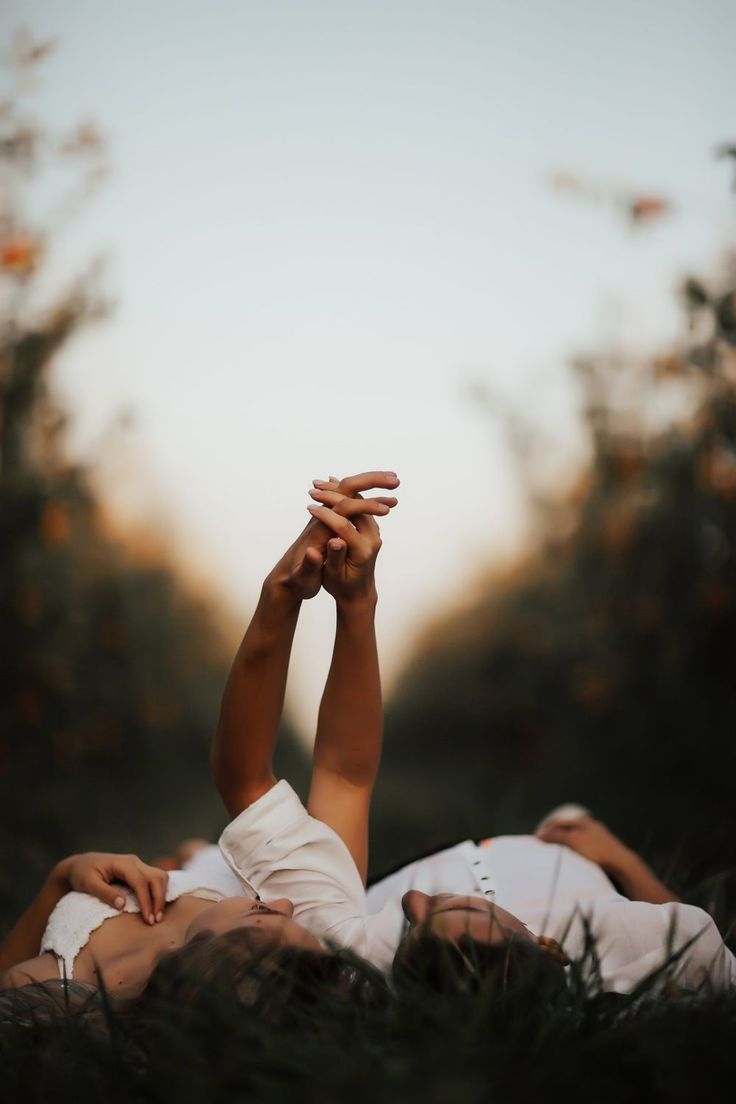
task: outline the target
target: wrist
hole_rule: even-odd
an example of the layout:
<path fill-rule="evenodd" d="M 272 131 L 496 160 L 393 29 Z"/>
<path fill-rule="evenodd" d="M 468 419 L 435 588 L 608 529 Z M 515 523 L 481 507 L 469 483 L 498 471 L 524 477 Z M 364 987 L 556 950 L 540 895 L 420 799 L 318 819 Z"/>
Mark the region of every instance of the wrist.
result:
<path fill-rule="evenodd" d="M 65 890 L 70 888 L 70 881 L 69 877 L 71 868 L 74 861 L 77 857 L 75 854 L 58 861 L 52 869 L 47 882 L 63 887 Z"/>
<path fill-rule="evenodd" d="M 275 568 L 266 578 L 262 586 L 259 606 L 264 610 L 287 614 L 299 611 L 302 599 L 288 582 L 286 576 L 282 577 Z"/>
<path fill-rule="evenodd" d="M 372 587 L 366 592 L 356 596 L 336 598 L 337 613 L 339 618 L 360 619 L 370 619 L 374 617 L 378 599 L 376 587 Z"/>

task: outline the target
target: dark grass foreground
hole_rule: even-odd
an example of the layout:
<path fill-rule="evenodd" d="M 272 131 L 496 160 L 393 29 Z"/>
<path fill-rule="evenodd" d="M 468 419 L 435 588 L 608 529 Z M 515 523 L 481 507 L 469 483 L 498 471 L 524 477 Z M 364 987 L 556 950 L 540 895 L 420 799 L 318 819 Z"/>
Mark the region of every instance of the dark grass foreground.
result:
<path fill-rule="evenodd" d="M 407 1101 L 446 1102 L 563 1100 L 599 1104 L 627 1101 L 733 1101 L 736 1082 L 736 994 L 688 996 L 587 996 L 582 989 L 540 1000 L 522 992 L 507 997 L 468 992 L 437 994 L 415 985 L 395 994 L 369 977 L 351 1002 L 324 994 L 314 1003 L 297 985 L 282 985 L 252 1006 L 239 1005 L 229 987 L 188 981 L 186 1000 L 176 985 L 144 1010 L 113 1010 L 104 995 L 90 999 L 81 987 L 56 985 L 56 1005 L 35 1005 L 17 990 L 12 1018 L 7 994 L 0 999 L 0 1055 L 4 1101 L 146 1101 L 351 1102 Z"/>

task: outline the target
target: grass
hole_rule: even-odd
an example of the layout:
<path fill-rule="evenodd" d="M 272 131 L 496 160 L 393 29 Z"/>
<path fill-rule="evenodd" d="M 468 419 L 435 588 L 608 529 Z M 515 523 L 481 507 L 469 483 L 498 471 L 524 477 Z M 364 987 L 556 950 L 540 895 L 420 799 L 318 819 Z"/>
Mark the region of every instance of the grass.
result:
<path fill-rule="evenodd" d="M 179 1000 L 176 988 L 162 992 L 145 1012 L 113 1008 L 104 993 L 91 1000 L 57 984 L 58 1007 L 11 1015 L 0 1011 L 0 1057 L 4 1100 L 12 1101 L 143 1102 L 147 1104 L 234 1101 L 269 1104 L 318 1100 L 323 1104 L 374 1104 L 385 1101 L 463 1104 L 549 1100 L 603 1104 L 625 1101 L 731 1101 L 736 1083 L 736 993 L 674 996 L 652 992 L 634 997 L 589 993 L 581 986 L 541 1001 L 524 991 L 505 996 L 453 991 L 438 994 L 416 984 L 396 992 L 372 987 L 369 999 L 350 1001 L 325 994 L 315 1003 L 296 987 L 280 991 L 280 1004 L 264 1016 L 262 1007 L 242 1007 L 228 985 L 202 981 L 195 1000 Z"/>

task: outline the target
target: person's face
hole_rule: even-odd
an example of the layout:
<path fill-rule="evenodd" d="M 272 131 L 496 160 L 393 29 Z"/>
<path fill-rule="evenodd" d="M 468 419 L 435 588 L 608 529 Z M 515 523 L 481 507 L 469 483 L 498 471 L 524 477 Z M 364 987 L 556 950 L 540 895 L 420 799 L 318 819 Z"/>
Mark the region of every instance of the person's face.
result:
<path fill-rule="evenodd" d="M 407 939 L 420 932 L 455 942 L 465 935 L 479 942 L 490 944 L 505 942 L 513 938 L 529 941 L 540 946 L 565 965 L 568 960 L 555 940 L 545 937 L 536 937 L 519 918 L 484 898 L 449 894 L 428 895 L 416 890 L 411 890 L 402 896 L 402 907 L 409 924 Z"/>
<path fill-rule="evenodd" d="M 322 946 L 314 936 L 292 919 L 294 909 L 291 901 L 285 898 L 267 902 L 236 897 L 225 899 L 201 911 L 190 924 L 186 937 L 187 942 L 195 935 L 202 932 L 219 935 L 238 929 L 245 929 L 252 932 L 255 940 L 267 940 L 274 948 L 288 946 L 315 951 L 323 951 Z"/>

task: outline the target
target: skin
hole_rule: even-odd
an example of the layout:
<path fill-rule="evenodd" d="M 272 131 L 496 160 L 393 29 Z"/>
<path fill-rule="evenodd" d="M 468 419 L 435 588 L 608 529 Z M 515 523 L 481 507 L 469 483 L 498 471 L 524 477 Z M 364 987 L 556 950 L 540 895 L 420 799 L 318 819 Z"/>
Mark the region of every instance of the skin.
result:
<path fill-rule="evenodd" d="M 122 909 L 124 904 L 118 882 L 127 885 L 136 896 L 141 910 L 140 919 L 150 926 L 162 921 L 168 877 L 164 872 L 144 863 L 135 856 L 91 852 L 64 858 L 53 868 L 34 900 L 0 945 L 0 984 L 2 984 L 2 974 L 16 964 L 32 958 L 39 947 L 49 916 L 60 899 L 71 891 L 84 892 L 96 897 L 113 908 Z"/>
<path fill-rule="evenodd" d="M 394 472 L 372 471 L 345 478 L 314 481 L 310 522 L 265 579 L 258 605 L 241 644 L 228 677 L 212 749 L 212 775 L 230 815 L 234 817 L 266 793 L 276 782 L 271 763 L 282 711 L 291 648 L 301 603 L 312 598 L 321 586 L 334 597 L 336 610 L 335 646 L 319 712 L 308 806 L 309 813 L 332 828 L 344 841 L 364 879 L 367 867 L 369 805 L 380 758 L 382 730 L 381 686 L 375 635 L 375 562 L 382 543 L 376 519 L 389 513 L 397 501 L 392 494 L 363 499 L 362 493 L 373 488 L 392 491 L 400 483 Z"/>
<path fill-rule="evenodd" d="M 179 949 L 202 931 L 218 935 L 240 928 L 252 931 L 255 938 L 267 941 L 270 949 L 290 945 L 311 950 L 322 950 L 318 941 L 290 918 L 294 909 L 289 901 L 256 902 L 240 897 L 214 903 L 186 894 L 168 906 L 161 921 L 152 926 L 145 923 L 139 914 L 128 913 L 107 920 L 91 934 L 87 943 L 74 962 L 74 980 L 96 987 L 102 974 L 108 992 L 117 997 L 131 998 L 141 993 L 161 954 Z M 14 986 L 60 977 L 55 955 L 47 953 L 13 968 L 3 980 L 4 985 Z"/>
<path fill-rule="evenodd" d="M 560 844 L 566 846 L 599 865 L 629 899 L 657 904 L 676 902 L 680 900 L 654 873 L 640 857 L 620 840 L 601 822 L 588 815 L 559 819 L 545 823 L 537 832 L 537 837 L 545 842 Z"/>
<path fill-rule="evenodd" d="M 367 472 L 342 480 L 315 481 L 310 521 L 267 578 L 258 608 L 231 670 L 213 748 L 213 771 L 230 813 L 235 815 L 276 783 L 271 768 L 271 755 L 281 714 L 291 643 L 301 601 L 312 598 L 322 586 L 335 598 L 337 613 L 335 648 L 320 711 L 309 809 L 339 831 L 362 869 L 366 870 L 368 805 L 380 754 L 381 704 L 374 625 L 375 595 L 374 566 L 381 543 L 375 517 L 387 514 L 397 501 L 392 495 L 363 500 L 361 492 L 375 486 L 390 490 L 399 484 L 395 473 Z M 293 906 L 286 898 L 266 904 L 237 897 L 213 904 L 187 894 L 165 908 L 166 873 L 131 856 L 89 856 L 81 877 L 77 855 L 56 867 L 32 905 L 0 947 L 1 985 L 12 986 L 59 977 L 57 959 L 51 954 L 29 957 L 39 943 L 52 909 L 67 891 L 79 888 L 122 910 L 123 900 L 113 881 L 128 883 L 138 896 L 142 912 L 107 919 L 91 936 L 74 963 L 74 979 L 96 985 L 101 973 L 110 992 L 126 997 L 139 994 L 162 952 L 178 949 L 202 930 L 218 934 L 245 927 L 274 947 L 289 945 L 319 951 L 320 942 L 292 919 Z M 352 747 L 344 762 L 336 754 L 338 738 L 350 722 Z M 363 687 L 359 703 L 347 690 L 357 669 Z"/>
<path fill-rule="evenodd" d="M 429 896 L 418 891 L 411 891 L 402 897 L 402 906 L 410 925 L 409 938 L 421 929 L 454 942 L 465 933 L 482 942 L 497 943 L 512 937 L 533 940 L 564 964 L 569 960 L 554 939 L 534 936 L 516 916 L 483 898 L 461 897 L 445 894 Z M 569 818 L 559 818 L 545 823 L 535 834 L 542 841 L 566 846 L 600 866 L 616 883 L 629 899 L 659 904 L 679 900 L 656 876 L 637 854 L 631 850 L 602 823 L 587 814 Z"/>
<path fill-rule="evenodd" d="M 512 938 L 526 940 L 536 944 L 565 966 L 569 961 L 557 942 L 551 938 L 535 936 L 519 918 L 484 898 L 449 894 L 429 895 L 413 889 L 402 896 L 402 907 L 409 924 L 408 938 L 414 938 L 420 933 L 426 933 L 455 942 L 465 934 L 482 943 L 495 944 L 503 943 Z"/>

